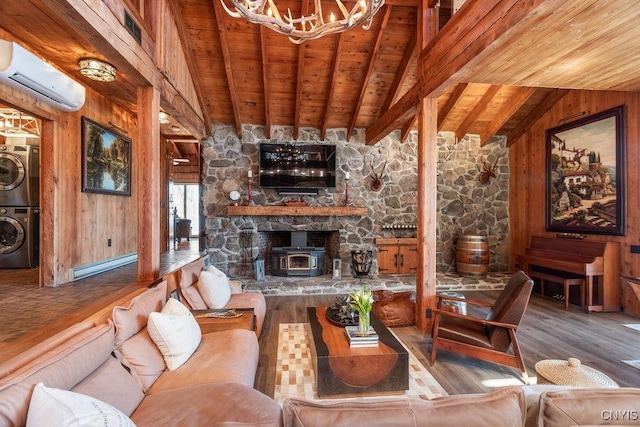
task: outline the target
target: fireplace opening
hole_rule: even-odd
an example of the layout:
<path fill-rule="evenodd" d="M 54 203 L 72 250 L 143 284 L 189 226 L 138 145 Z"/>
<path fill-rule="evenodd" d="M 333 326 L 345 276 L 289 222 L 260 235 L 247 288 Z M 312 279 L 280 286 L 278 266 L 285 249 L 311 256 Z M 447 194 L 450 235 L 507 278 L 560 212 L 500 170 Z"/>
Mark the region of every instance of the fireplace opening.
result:
<path fill-rule="evenodd" d="M 323 275 L 330 271 L 331 266 L 327 266 L 333 252 L 337 252 L 339 241 L 338 232 L 316 231 L 278 231 L 264 233 L 266 238 L 265 245 L 267 263 L 266 268 L 267 273 L 275 276 L 296 277 L 311 277 Z"/>

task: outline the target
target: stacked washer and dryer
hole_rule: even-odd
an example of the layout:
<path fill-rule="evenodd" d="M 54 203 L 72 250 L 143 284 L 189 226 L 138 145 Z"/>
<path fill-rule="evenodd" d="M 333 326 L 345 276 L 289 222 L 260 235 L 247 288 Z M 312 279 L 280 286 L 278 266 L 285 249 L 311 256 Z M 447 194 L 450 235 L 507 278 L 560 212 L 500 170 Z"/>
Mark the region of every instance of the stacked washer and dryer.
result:
<path fill-rule="evenodd" d="M 39 205 L 40 165 L 39 147 L 34 145 L 15 145 L 9 142 L 9 137 L 6 144 L 0 146 L 0 268 L 31 268 L 39 266 Z"/>

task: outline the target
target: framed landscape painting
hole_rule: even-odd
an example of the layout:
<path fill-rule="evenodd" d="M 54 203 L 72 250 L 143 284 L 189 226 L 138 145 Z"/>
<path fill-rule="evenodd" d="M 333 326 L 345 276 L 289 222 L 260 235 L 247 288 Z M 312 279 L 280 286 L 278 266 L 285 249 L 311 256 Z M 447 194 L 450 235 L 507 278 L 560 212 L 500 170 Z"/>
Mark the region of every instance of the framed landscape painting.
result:
<path fill-rule="evenodd" d="M 82 121 L 82 192 L 110 194 L 131 196 L 131 158 L 132 154 L 131 139 L 126 137 L 83 116 Z"/>
<path fill-rule="evenodd" d="M 546 227 L 548 231 L 557 231 L 565 233 L 576 233 L 624 235 L 625 231 L 624 199 L 625 193 L 624 180 L 625 110 L 624 106 L 620 106 L 546 131 L 547 157 L 546 182 Z"/>

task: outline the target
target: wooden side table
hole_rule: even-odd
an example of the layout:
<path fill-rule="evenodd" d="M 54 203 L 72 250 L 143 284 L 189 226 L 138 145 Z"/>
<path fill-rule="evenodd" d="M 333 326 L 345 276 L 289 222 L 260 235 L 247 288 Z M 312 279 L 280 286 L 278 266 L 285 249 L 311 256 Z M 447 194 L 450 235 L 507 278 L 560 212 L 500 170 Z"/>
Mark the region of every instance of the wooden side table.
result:
<path fill-rule="evenodd" d="M 247 329 L 255 332 L 256 323 L 256 319 L 253 308 L 236 308 L 232 309 L 219 309 L 193 310 L 192 313 L 200 326 L 202 334 L 213 332 L 223 331 L 233 329 Z M 207 314 L 212 313 L 224 313 L 230 310 L 234 310 L 242 315 L 238 317 L 227 318 L 221 317 L 208 317 Z"/>

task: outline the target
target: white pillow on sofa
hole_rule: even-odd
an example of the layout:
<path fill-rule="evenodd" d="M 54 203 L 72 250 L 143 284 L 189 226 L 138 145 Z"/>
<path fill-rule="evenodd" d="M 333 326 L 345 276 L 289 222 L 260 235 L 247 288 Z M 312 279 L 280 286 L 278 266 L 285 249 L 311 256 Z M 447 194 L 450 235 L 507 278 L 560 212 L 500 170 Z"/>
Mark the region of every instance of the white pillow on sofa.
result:
<path fill-rule="evenodd" d="M 225 274 L 211 266 L 208 270 L 202 271 L 199 276 L 197 287 L 204 301 L 209 309 L 219 309 L 224 308 L 229 301 L 231 296 L 231 290 L 227 276 Z M 216 270 L 211 271 L 212 268 Z"/>
<path fill-rule="evenodd" d="M 38 383 L 35 387 L 31 398 L 27 416 L 26 427 L 54 426 L 67 426 L 76 425 L 80 426 L 121 427 L 135 427 L 134 423 L 122 412 L 109 404 L 89 396 L 65 390 L 47 387 L 42 383 Z"/>
<path fill-rule="evenodd" d="M 150 313 L 147 326 L 148 332 L 150 336 L 162 354 L 168 369 L 171 371 L 176 369 L 185 363 L 195 351 L 199 345 L 201 340 L 201 330 L 196 320 L 187 307 L 174 298 L 169 298 L 165 306 L 161 312 L 154 312 Z"/>

